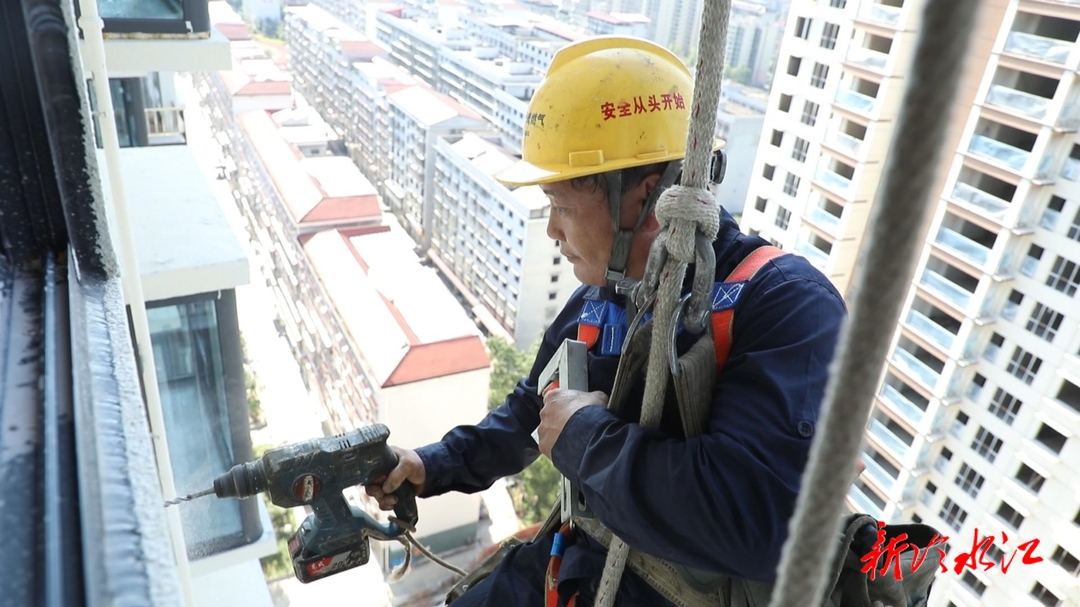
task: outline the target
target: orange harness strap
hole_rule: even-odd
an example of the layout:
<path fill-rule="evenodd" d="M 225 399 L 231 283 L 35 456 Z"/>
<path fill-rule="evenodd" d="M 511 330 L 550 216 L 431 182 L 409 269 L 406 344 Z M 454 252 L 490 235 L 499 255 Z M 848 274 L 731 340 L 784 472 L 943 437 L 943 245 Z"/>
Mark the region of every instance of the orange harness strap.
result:
<path fill-rule="evenodd" d="M 764 246 L 755 250 L 737 266 L 724 283 L 718 283 L 714 291 L 711 320 L 713 332 L 715 354 L 718 374 L 721 372 L 728 359 L 733 341 L 734 309 L 745 284 L 767 263 L 785 254 L 781 249 L 773 246 Z"/>

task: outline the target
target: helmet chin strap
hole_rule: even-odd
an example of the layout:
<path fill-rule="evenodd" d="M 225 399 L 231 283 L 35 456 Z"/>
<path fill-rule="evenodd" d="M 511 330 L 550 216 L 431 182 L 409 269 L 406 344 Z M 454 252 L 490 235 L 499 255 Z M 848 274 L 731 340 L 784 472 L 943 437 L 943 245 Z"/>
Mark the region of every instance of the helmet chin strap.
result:
<path fill-rule="evenodd" d="M 607 185 L 609 206 L 612 224 L 615 230 L 615 234 L 608 268 L 606 274 L 607 286 L 619 294 L 628 294 L 637 281 L 624 275 L 633 239 L 656 204 L 660 195 L 669 187 L 676 182 L 681 174 L 682 162 L 678 160 L 669 164 L 648 197 L 634 227 L 628 230 L 621 229 L 622 171 L 612 171 L 605 174 Z"/>

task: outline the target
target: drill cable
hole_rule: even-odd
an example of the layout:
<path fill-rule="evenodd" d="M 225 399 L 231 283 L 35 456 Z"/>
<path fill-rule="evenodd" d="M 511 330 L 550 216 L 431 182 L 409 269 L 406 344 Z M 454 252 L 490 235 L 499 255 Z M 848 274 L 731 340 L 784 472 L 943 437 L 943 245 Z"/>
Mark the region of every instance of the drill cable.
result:
<path fill-rule="evenodd" d="M 415 539 L 411 530 L 406 530 L 403 535 L 396 540 L 400 542 L 405 546 L 405 559 L 402 565 L 391 573 L 389 581 L 392 584 L 400 580 L 407 572 L 410 567 L 412 558 L 412 552 L 411 547 L 415 547 L 419 552 L 432 561 L 446 569 L 462 577 L 466 577 L 469 573 L 436 556 L 432 551 L 424 546 Z"/>

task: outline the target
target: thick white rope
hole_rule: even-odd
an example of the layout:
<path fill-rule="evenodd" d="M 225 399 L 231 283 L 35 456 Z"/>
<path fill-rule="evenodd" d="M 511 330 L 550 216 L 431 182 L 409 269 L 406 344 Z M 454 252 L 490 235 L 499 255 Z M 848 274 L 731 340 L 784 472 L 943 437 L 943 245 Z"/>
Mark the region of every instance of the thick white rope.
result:
<path fill-rule="evenodd" d="M 826 391 L 819 431 L 813 444 L 794 515 L 789 524 L 789 537 L 784 547 L 777 583 L 769 607 L 816 606 L 822 604 L 829 570 L 837 552 L 836 529 L 850 481 L 848 473 L 857 458 L 880 373 L 914 269 L 917 254 L 924 239 L 924 223 L 932 207 L 930 200 L 952 105 L 979 4 L 979 0 L 931 0 L 926 4 L 914 59 L 888 159 L 887 168 L 855 278 L 850 317 L 843 330 Z"/>
<path fill-rule="evenodd" d="M 703 9 L 699 53 L 681 185 L 668 188 L 657 201 L 656 215 L 662 230 L 650 253 L 650 258 L 660 257 L 665 249 L 669 256 L 658 276 L 658 285 L 646 284 L 644 288 L 657 291 L 652 339 L 640 425 L 646 428 L 659 428 L 670 372 L 668 354 L 671 348 L 671 330 L 688 264 L 694 261 L 696 238 L 699 231 L 713 241 L 719 229 L 719 209 L 709 188 L 716 115 L 719 100 L 731 0 L 706 0 Z M 613 607 L 630 548 L 613 534 L 595 605 L 599 607 Z M 660 264 L 651 260 L 654 267 Z"/>

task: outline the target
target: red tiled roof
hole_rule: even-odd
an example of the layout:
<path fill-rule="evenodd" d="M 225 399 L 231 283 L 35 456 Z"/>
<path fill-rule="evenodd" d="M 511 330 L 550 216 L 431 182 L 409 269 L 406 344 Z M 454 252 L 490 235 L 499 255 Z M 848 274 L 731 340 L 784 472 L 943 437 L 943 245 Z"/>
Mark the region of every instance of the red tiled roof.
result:
<path fill-rule="evenodd" d="M 389 51 L 377 42 L 369 40 L 347 40 L 340 43 L 341 49 L 346 58 L 351 61 L 369 61 L 373 58 L 379 56 L 385 56 L 389 55 Z"/>
<path fill-rule="evenodd" d="M 214 25 L 229 41 L 239 41 L 252 39 L 251 33 L 247 25 L 243 23 L 219 23 Z"/>

